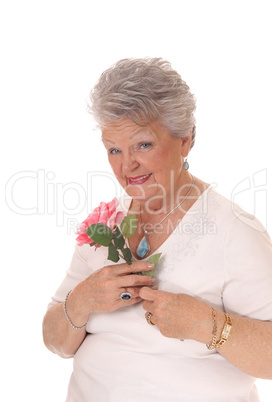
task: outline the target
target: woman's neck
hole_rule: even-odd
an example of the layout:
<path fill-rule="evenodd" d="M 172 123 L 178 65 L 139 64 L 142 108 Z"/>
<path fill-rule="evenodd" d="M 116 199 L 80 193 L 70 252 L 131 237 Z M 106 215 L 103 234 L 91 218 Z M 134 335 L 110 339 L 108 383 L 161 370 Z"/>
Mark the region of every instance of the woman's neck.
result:
<path fill-rule="evenodd" d="M 188 180 L 170 194 L 163 195 L 159 194 L 154 196 L 150 199 L 141 201 L 133 199 L 130 208 L 130 213 L 134 213 L 138 217 L 144 222 L 158 222 L 166 215 L 178 205 L 181 204 L 176 210 L 177 210 L 178 215 L 184 215 L 205 190 L 210 185 L 196 178 L 193 182 L 193 176 L 189 175 L 189 180 Z M 188 194 L 189 190 L 191 194 Z"/>

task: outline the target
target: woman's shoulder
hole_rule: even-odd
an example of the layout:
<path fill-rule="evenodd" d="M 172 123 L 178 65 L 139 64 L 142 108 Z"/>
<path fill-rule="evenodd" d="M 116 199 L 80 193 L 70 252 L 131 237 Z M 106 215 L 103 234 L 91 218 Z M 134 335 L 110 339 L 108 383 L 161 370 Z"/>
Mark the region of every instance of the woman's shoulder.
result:
<path fill-rule="evenodd" d="M 229 199 L 224 196 L 211 187 L 208 196 L 209 200 L 207 204 L 210 209 L 210 213 L 217 216 L 217 220 L 219 220 L 226 225 L 226 230 L 234 232 L 247 232 L 256 231 L 259 233 L 265 234 L 266 237 L 269 237 L 267 233 L 266 229 L 260 221 L 252 214 L 246 211 L 239 205 L 232 200 Z"/>

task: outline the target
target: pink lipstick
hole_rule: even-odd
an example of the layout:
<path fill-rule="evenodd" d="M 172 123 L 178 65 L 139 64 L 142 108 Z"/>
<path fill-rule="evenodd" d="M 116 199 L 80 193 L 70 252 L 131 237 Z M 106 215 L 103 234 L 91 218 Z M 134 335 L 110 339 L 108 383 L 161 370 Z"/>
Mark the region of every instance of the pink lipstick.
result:
<path fill-rule="evenodd" d="M 148 180 L 152 173 L 150 173 L 150 174 L 138 176 L 132 177 L 128 177 L 129 184 L 132 185 L 137 185 L 145 183 Z"/>

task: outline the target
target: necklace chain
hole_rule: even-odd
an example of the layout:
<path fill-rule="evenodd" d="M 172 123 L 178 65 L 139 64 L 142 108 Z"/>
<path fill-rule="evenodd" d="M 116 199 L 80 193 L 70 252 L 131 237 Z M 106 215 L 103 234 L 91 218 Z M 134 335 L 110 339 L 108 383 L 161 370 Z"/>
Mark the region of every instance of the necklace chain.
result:
<path fill-rule="evenodd" d="M 144 231 L 144 233 L 148 235 L 154 232 L 157 227 L 173 212 L 187 199 L 193 188 L 195 181 L 195 177 L 192 175 L 191 174 L 192 179 L 192 183 L 189 189 L 183 198 L 181 202 L 176 205 L 171 211 L 166 214 L 161 221 L 156 224 L 152 230 L 148 231 L 143 228 Z M 144 225 L 141 220 L 141 209 L 139 215 L 140 219 L 140 223 L 142 227 Z"/>

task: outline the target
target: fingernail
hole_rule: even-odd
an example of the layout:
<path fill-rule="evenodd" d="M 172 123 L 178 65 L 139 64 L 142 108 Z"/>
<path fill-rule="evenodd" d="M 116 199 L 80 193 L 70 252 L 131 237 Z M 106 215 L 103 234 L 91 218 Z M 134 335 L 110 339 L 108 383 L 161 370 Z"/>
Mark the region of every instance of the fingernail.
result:
<path fill-rule="evenodd" d="M 154 265 L 153 263 L 148 263 L 147 267 L 148 265 L 148 269 L 149 268 L 153 269 Z"/>
<path fill-rule="evenodd" d="M 157 281 L 156 278 L 152 277 L 151 280 L 152 284 L 153 284 Z"/>

